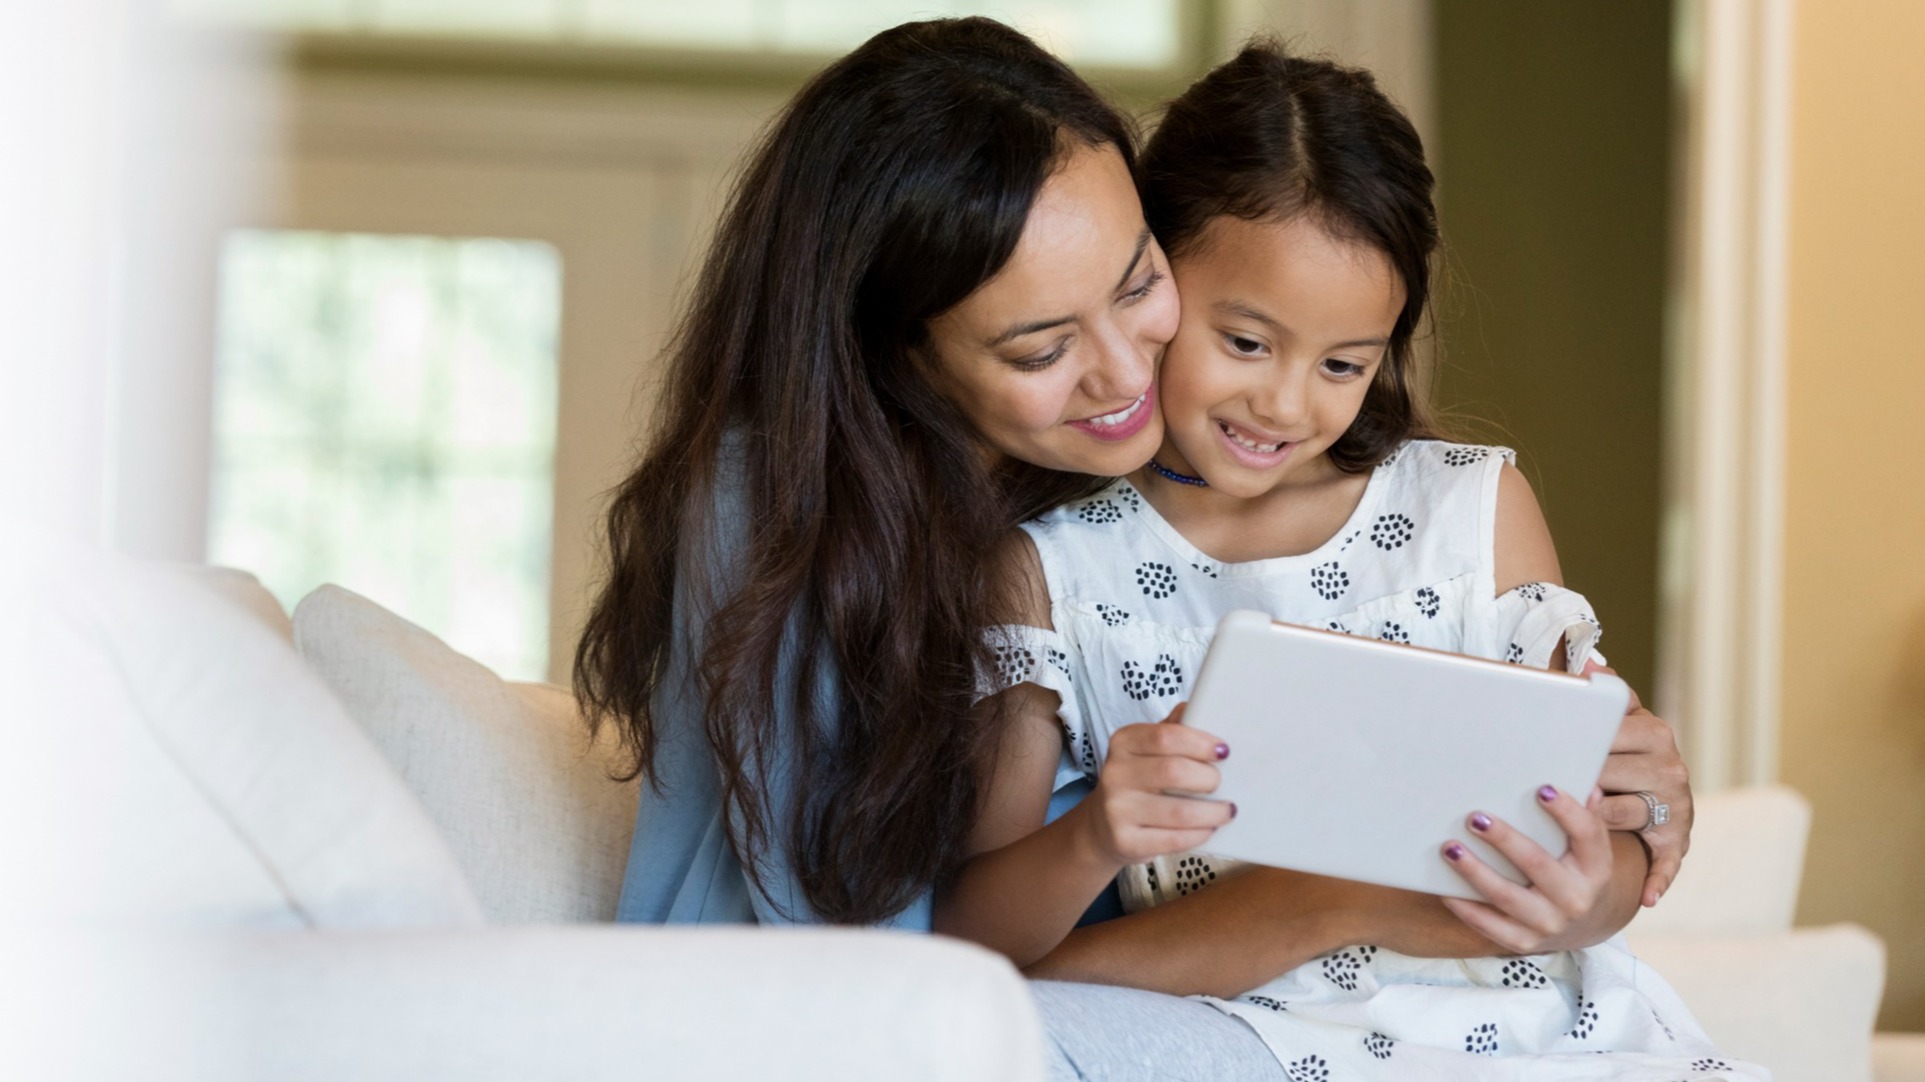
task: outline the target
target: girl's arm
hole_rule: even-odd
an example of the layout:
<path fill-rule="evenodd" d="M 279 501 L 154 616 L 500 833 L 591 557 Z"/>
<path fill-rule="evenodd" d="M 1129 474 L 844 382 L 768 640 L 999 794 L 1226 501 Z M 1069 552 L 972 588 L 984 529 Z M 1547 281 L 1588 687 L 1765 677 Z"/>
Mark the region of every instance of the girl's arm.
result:
<path fill-rule="evenodd" d="M 1090 903 L 1126 865 L 1196 847 L 1235 812 L 1233 807 L 1219 802 L 1164 795 L 1167 791 L 1209 793 L 1220 783 L 1215 763 L 1228 752 L 1212 735 L 1178 724 L 1138 724 L 1115 732 L 1101 776 L 1092 792 L 1072 810 L 1045 826 L 1047 807 L 1062 746 L 1055 692 L 1022 683 L 982 703 L 979 709 L 1000 711 L 1001 740 L 969 843 L 974 855 L 936 897 L 933 930 L 981 943 L 1004 954 L 1020 966 L 1033 962 L 1061 942 Z M 1048 600 L 1033 545 L 1021 534 L 1004 555 L 1005 582 L 1014 583 L 1014 617 L 1028 626 L 1049 627 Z M 1180 705 L 1167 722 L 1180 718 Z"/>

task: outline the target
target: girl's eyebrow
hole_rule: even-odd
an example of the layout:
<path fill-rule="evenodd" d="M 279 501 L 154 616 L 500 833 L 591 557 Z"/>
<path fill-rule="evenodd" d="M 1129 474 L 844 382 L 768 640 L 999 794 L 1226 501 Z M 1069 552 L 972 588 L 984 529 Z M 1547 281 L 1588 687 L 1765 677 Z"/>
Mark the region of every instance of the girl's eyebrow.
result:
<path fill-rule="evenodd" d="M 985 343 L 985 348 L 994 348 L 1014 339 L 1029 334 L 1074 322 L 1074 315 L 1028 322 L 1009 327 Z M 1130 259 L 1112 292 L 1121 290 L 1141 261 L 1151 239 L 1151 233 L 1146 226 L 1137 239 Z"/>
<path fill-rule="evenodd" d="M 1237 300 L 1216 301 L 1212 307 L 1221 313 L 1246 319 L 1263 324 L 1279 335 L 1286 335 L 1291 332 L 1285 325 L 1249 303 Z M 1389 337 L 1379 337 L 1355 339 L 1332 344 L 1326 348 L 1333 350 L 1353 348 L 1388 347 Z"/>

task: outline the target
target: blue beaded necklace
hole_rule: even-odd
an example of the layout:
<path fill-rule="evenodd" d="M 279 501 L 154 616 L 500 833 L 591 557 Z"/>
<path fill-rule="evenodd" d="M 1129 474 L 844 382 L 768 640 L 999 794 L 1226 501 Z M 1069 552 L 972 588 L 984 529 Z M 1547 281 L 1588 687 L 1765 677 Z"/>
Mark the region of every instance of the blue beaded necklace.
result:
<path fill-rule="evenodd" d="M 1152 458 L 1147 464 L 1151 471 L 1168 480 L 1182 484 L 1203 487 L 1208 487 L 1208 483 L 1204 478 L 1182 474 L 1163 466 Z"/>

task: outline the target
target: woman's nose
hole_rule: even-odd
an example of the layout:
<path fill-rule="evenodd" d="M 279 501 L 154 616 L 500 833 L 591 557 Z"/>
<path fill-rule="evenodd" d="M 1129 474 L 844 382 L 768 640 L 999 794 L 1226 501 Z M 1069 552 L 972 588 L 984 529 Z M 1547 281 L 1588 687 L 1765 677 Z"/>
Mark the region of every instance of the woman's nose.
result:
<path fill-rule="evenodd" d="M 1113 327 L 1097 337 L 1092 355 L 1092 364 L 1084 379 L 1084 391 L 1093 398 L 1100 401 L 1120 403 L 1143 394 L 1148 388 L 1154 375 L 1156 352 L 1149 345 L 1125 333 L 1118 327 Z"/>

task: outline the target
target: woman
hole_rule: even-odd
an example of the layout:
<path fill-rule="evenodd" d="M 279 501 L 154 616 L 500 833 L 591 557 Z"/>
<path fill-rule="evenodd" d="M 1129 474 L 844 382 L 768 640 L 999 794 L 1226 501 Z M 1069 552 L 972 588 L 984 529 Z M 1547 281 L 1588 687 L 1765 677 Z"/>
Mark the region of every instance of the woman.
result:
<path fill-rule="evenodd" d="M 802 89 L 753 155 L 721 223 L 672 351 L 667 393 L 646 454 L 616 495 L 608 519 L 610 573 L 577 653 L 576 684 L 594 724 L 615 721 L 637 770 L 648 775 L 620 911 L 626 921 L 821 921 L 928 929 L 930 890 L 961 861 L 999 719 L 971 716 L 977 675 L 988 662 L 978 631 L 996 622 L 989 556 L 1013 524 L 1145 463 L 1163 438 L 1153 383 L 1156 360 L 1176 328 L 1175 299 L 1135 194 L 1130 126 L 1083 82 L 1017 32 L 985 19 L 914 23 L 879 34 Z M 1326 933 L 1362 931 L 1395 909 L 1404 952 L 1460 956 L 1491 947 L 1443 910 L 1407 920 L 1411 899 L 1350 892 L 1348 886 L 1264 869 L 1174 905 L 1082 930 L 1047 960 L 1046 975 L 1184 993 L 1215 981 L 1258 983 L 1321 950 Z M 1653 790 L 1672 803 L 1678 825 L 1652 843 L 1681 851 L 1689 810 L 1680 766 L 1664 723 L 1643 713 L 1628 720 L 1606 787 Z M 1633 796 L 1606 805 L 1611 826 L 1642 826 L 1644 804 Z M 1653 868 L 1652 890 L 1668 883 L 1674 861 Z"/>

